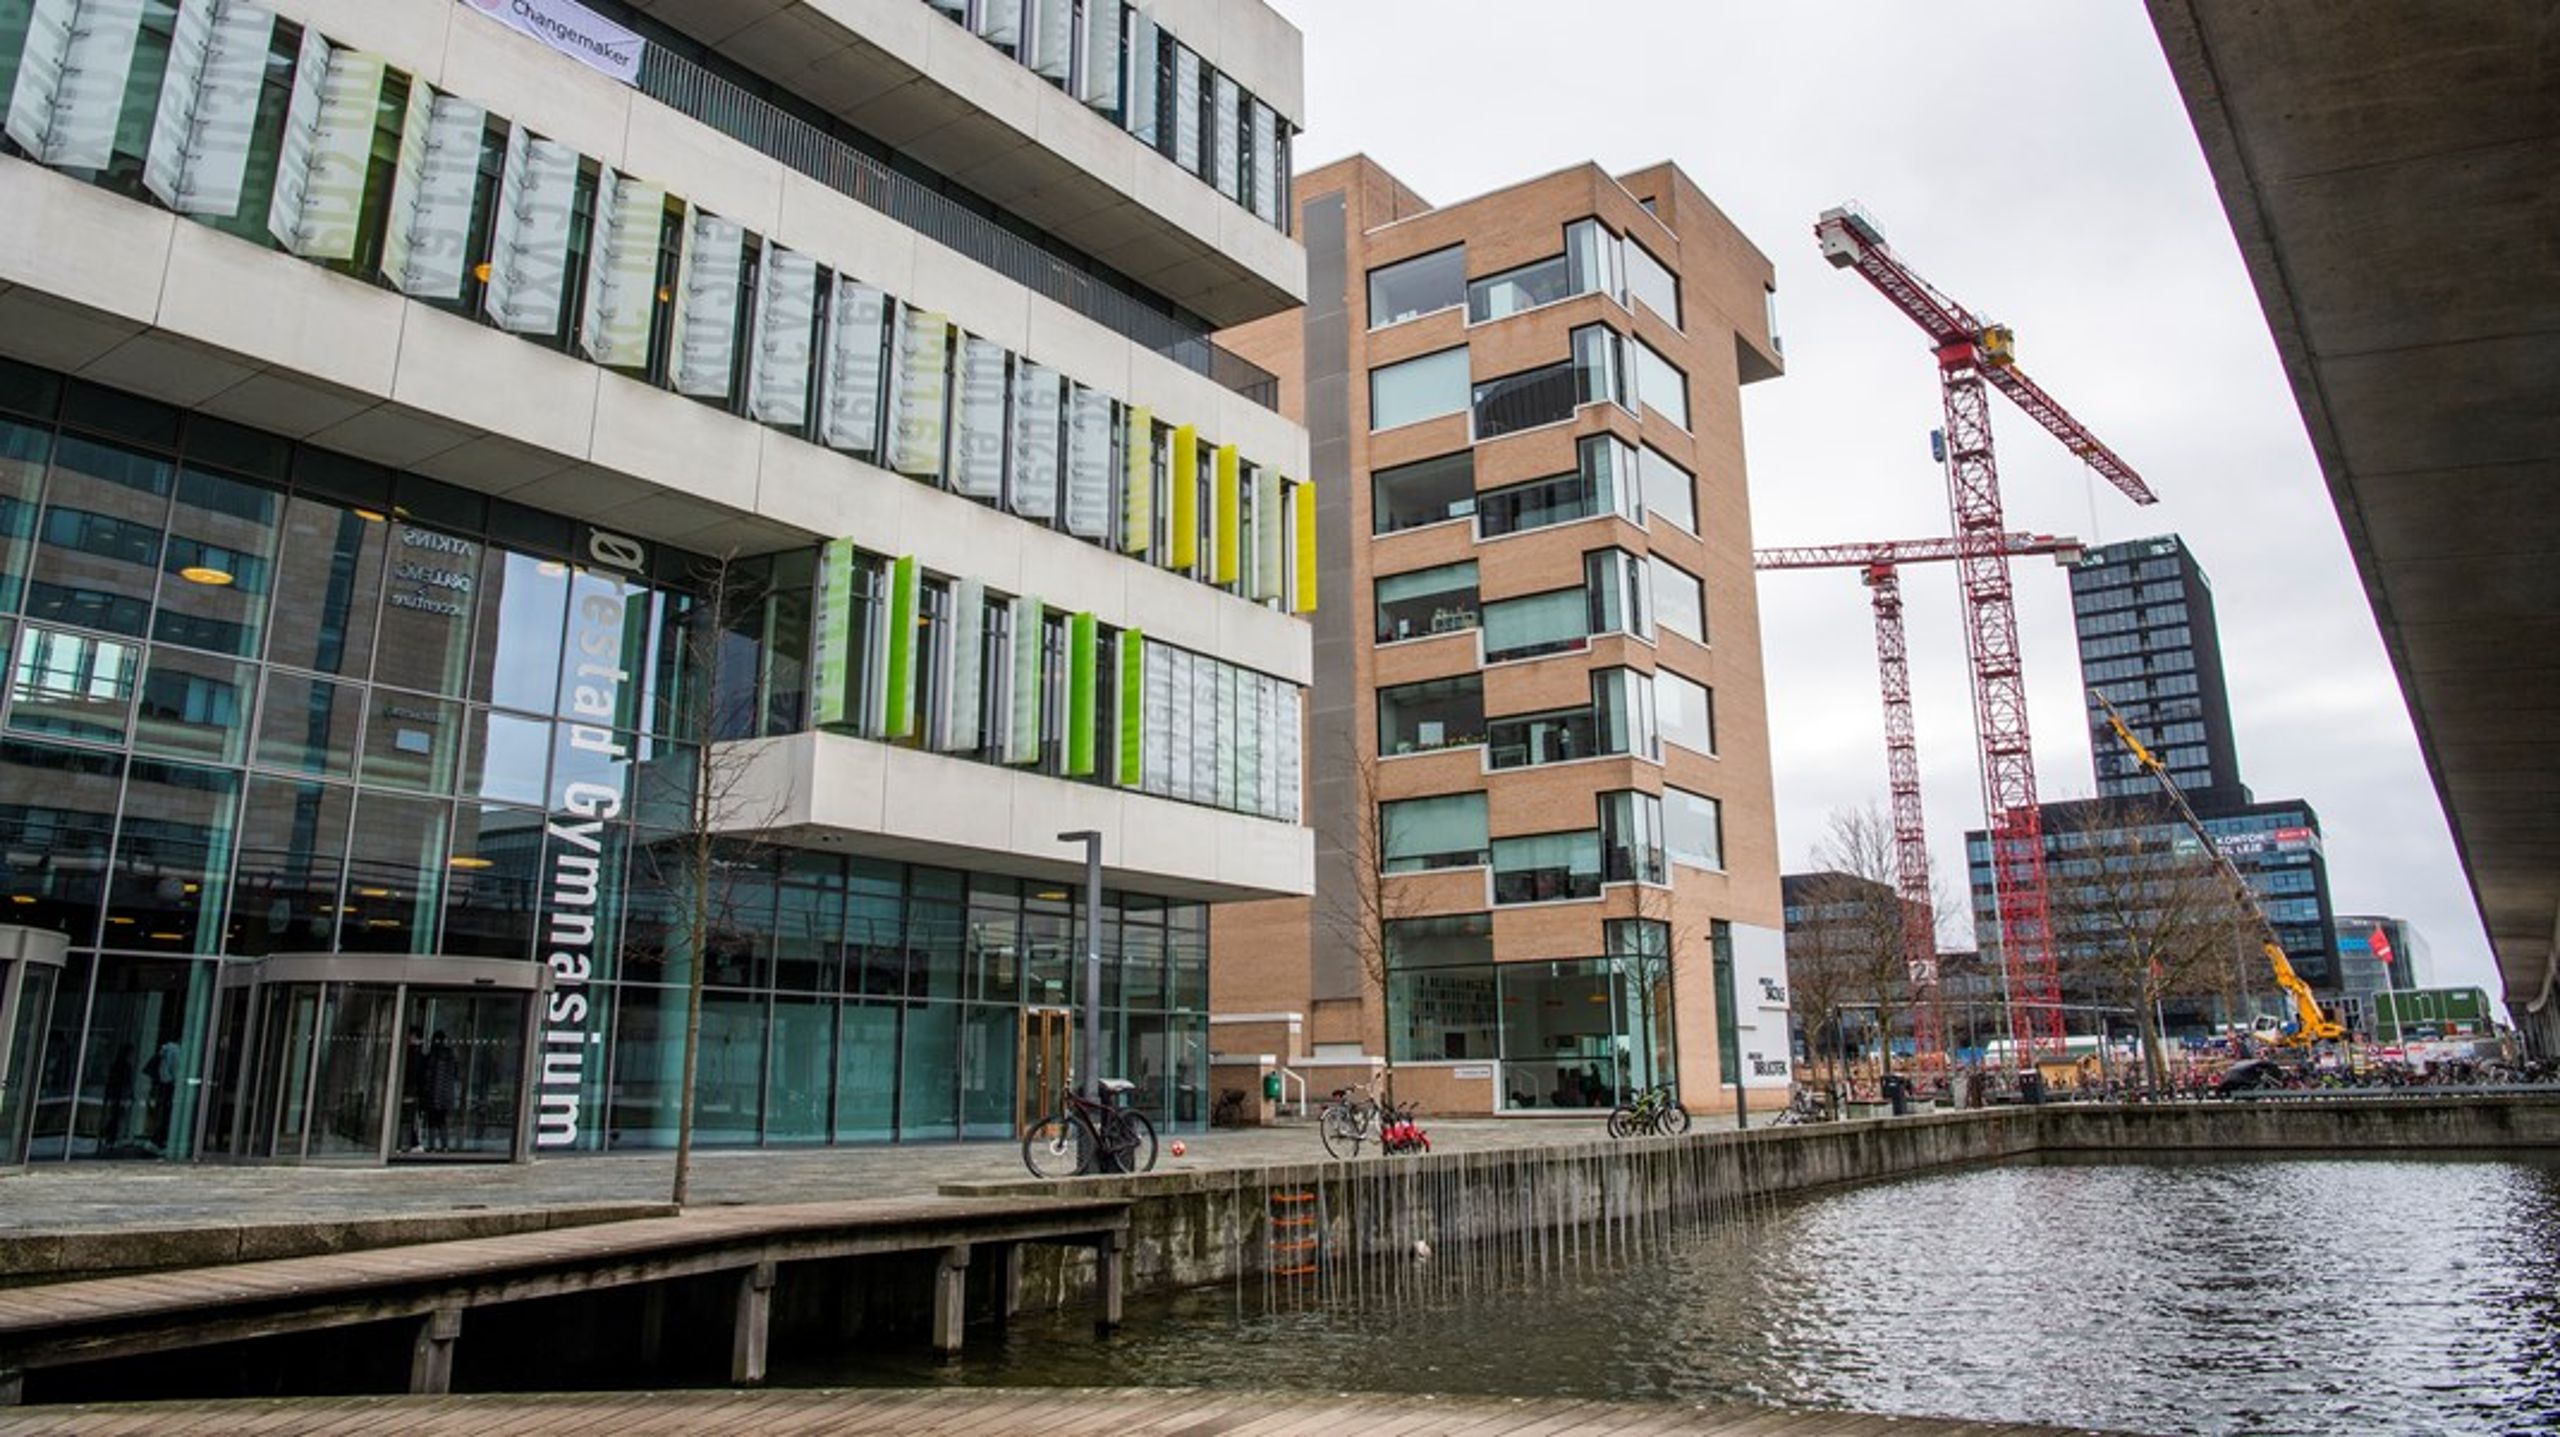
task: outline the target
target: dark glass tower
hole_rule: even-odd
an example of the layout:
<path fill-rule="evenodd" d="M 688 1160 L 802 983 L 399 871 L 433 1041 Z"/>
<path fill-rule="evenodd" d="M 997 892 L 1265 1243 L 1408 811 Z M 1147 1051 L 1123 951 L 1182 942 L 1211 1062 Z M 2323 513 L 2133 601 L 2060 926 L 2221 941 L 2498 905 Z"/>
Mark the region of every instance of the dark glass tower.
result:
<path fill-rule="evenodd" d="M 2139 739 L 2160 757 L 2198 812 L 2209 816 L 2248 806 L 2253 798 L 2240 776 L 2210 583 L 2180 537 L 2169 534 L 2088 549 L 2072 573 L 2073 605 L 2084 684 L 2106 695 Z M 2114 737 L 2096 700 L 2087 701 L 2097 790 L 2100 797 L 2146 797 L 2156 792 L 2153 781 Z"/>

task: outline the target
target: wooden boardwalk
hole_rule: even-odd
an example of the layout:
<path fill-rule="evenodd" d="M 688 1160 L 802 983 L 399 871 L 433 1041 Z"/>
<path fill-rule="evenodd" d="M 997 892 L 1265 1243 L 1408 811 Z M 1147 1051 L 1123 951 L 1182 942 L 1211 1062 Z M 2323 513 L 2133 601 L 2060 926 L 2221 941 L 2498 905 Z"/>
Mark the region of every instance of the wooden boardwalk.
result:
<path fill-rule="evenodd" d="M 988 1434 L 993 1437 L 1455 1437 L 1636 1437 L 1640 1434 L 1705 1434 L 1721 1437 L 2059 1437 L 2076 1429 L 1792 1409 L 1381 1394 L 1287 1394 L 1180 1391 L 948 1388 L 640 1393 L 635 1394 L 311 1399 L 30 1408 L 0 1413 L 0 1437 L 138 1437 L 177 1434 L 199 1437 L 254 1431 L 261 1437 L 304 1437 L 308 1434 L 579 1434 L 641 1437 L 678 1433 L 833 1434 Z"/>
<path fill-rule="evenodd" d="M 332 1327 L 410 1318 L 418 1322 L 410 1390 L 438 1394 L 449 1386 L 453 1345 L 471 1308 L 717 1273 L 735 1273 L 738 1281 L 731 1376 L 741 1383 L 762 1380 L 772 1289 L 779 1264 L 895 1253 L 940 1253 L 933 1297 L 935 1343 L 951 1351 L 960 1343 L 966 1271 L 978 1250 L 1007 1262 L 1018 1243 L 1053 1243 L 1094 1247 L 1102 1263 L 1098 1293 L 1106 1324 L 1119 1321 L 1128 1206 L 1124 1199 L 1009 1197 L 841 1202 L 698 1209 L 671 1217 L 0 1290 L 0 1406 L 18 1401 L 26 1370 Z"/>

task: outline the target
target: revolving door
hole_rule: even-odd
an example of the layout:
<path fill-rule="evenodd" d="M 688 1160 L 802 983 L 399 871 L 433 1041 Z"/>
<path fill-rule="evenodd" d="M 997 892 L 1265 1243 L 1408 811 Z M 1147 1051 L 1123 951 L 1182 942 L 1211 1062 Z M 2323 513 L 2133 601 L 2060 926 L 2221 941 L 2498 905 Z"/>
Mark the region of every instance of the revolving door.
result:
<path fill-rule="evenodd" d="M 521 961 L 324 954 L 276 956 L 225 971 L 217 1014 L 211 1110 L 206 1116 L 206 1153 L 240 1160 L 329 1163 L 520 1161 L 528 1154 L 533 1025 L 544 966 Z"/>
<path fill-rule="evenodd" d="M 0 1169 L 25 1163 L 53 998 L 65 965 L 67 939 L 58 932 L 0 924 Z"/>

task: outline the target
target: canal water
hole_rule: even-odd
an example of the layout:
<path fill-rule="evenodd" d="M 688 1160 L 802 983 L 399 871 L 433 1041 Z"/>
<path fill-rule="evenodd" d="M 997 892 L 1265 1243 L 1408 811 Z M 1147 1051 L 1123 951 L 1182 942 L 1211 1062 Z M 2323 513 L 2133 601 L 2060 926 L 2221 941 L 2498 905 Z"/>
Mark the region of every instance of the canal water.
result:
<path fill-rule="evenodd" d="M 1098 1339 L 1083 1312 L 1019 1323 L 1004 1335 L 972 1333 L 966 1361 L 945 1366 L 921 1355 L 866 1357 L 856 1367 L 792 1374 L 795 1381 L 1184 1386 L 1745 1402 L 2094 1426 L 2145 1433 L 2560 1433 L 2560 1159 L 2027 1162 L 1752 1206 L 1630 1243 L 1596 1243 L 1586 1263 L 1483 1265 L 1484 1281 L 1447 1282 L 1428 1265 L 1474 1262 L 1467 1254 L 1395 1257 L 1417 1271 L 1303 1290 L 1258 1279 L 1131 1304 L 1123 1331 Z"/>

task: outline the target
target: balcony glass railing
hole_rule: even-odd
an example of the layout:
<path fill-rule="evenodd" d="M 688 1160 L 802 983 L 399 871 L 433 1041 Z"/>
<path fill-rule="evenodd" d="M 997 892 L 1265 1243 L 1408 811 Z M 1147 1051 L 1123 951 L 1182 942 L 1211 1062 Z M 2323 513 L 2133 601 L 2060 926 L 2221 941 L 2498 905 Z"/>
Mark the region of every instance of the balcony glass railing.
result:
<path fill-rule="evenodd" d="M 1207 332 L 1163 312 L 1095 275 L 1077 268 L 1035 243 L 690 60 L 657 45 L 647 48 L 637 84 L 640 91 L 1000 274 L 1270 409 L 1277 406 L 1277 377 L 1214 342 Z"/>

